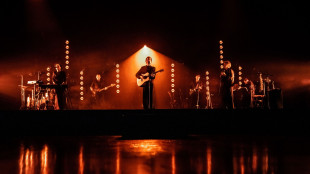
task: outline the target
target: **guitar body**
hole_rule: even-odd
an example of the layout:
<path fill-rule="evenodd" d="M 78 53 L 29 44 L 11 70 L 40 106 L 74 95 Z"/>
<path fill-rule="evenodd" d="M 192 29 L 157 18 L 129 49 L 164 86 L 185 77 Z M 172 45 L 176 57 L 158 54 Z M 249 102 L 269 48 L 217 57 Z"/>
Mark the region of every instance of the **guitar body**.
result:
<path fill-rule="evenodd" d="M 141 87 L 145 86 L 146 82 L 150 80 L 150 78 L 148 77 L 144 79 L 143 78 L 139 79 L 137 79 L 137 84 L 140 88 Z"/>
<path fill-rule="evenodd" d="M 148 73 L 145 73 L 147 74 L 143 76 L 142 74 L 141 77 L 142 78 L 137 78 L 137 84 L 139 87 L 143 87 L 144 86 L 146 82 L 150 80 L 150 77 Z M 154 72 L 153 75 L 157 74 L 156 73 L 164 71 L 162 68 L 161 70 Z"/>

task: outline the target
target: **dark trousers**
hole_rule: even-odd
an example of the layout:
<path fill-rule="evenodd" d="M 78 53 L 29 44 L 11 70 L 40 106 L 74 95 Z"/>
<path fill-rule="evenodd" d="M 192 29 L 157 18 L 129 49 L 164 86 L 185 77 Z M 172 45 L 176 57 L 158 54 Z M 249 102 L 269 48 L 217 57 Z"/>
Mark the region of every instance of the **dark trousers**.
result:
<path fill-rule="evenodd" d="M 58 102 L 59 110 L 64 110 L 66 106 L 66 102 L 65 89 L 61 88 L 56 88 L 55 91 L 56 89 L 57 98 Z"/>
<path fill-rule="evenodd" d="M 153 109 L 153 84 L 148 82 L 147 82 L 143 88 L 143 108 L 146 109 Z"/>
<path fill-rule="evenodd" d="M 221 97 L 222 101 L 221 102 L 222 104 L 221 108 L 224 109 L 234 109 L 233 96 L 232 88 L 223 88 L 221 91 Z"/>

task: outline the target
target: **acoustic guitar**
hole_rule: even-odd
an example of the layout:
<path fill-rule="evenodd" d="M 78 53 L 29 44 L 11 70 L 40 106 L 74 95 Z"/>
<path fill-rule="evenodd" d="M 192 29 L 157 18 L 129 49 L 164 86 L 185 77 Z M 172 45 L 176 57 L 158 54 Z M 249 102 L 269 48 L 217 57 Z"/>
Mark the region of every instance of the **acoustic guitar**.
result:
<path fill-rule="evenodd" d="M 137 78 L 137 85 L 140 87 L 142 87 L 146 82 L 150 80 L 150 76 L 152 76 L 159 72 L 165 71 L 163 70 L 165 69 L 161 69 L 155 72 L 150 75 L 148 72 L 144 74 L 141 75 L 140 78 Z"/>

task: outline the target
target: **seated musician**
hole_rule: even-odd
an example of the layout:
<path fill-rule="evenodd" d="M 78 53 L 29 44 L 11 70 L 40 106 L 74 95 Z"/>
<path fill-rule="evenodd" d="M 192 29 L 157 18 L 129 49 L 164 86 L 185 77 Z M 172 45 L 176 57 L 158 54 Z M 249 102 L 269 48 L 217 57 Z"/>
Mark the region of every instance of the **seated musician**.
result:
<path fill-rule="evenodd" d="M 59 64 L 55 64 L 55 71 L 54 71 L 52 76 L 53 84 L 55 85 L 59 85 L 59 86 L 55 88 L 55 90 L 57 97 L 57 102 L 55 102 L 56 107 L 54 108 L 57 109 L 61 110 L 65 109 L 66 105 L 66 99 L 65 92 L 66 88 L 65 88 L 61 85 L 66 85 L 67 81 L 66 80 L 66 74 L 64 70 L 63 72 L 61 65 Z"/>

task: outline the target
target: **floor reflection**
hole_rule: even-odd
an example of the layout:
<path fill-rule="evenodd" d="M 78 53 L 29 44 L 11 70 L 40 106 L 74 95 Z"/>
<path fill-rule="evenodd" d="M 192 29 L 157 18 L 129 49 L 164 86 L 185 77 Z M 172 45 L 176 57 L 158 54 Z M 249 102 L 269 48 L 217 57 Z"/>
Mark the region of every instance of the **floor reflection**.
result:
<path fill-rule="evenodd" d="M 111 136 L 107 137 L 62 137 L 41 139 L 39 138 L 31 138 L 26 141 L 22 140 L 11 142 L 11 145 L 4 146 L 1 142 L 1 146 L 0 166 L 3 173 L 36 174 L 69 173 L 88 174 L 92 173 L 97 174 L 105 173 L 120 174 L 148 174 L 159 173 L 178 174 L 182 173 L 205 174 L 226 174 L 230 173 L 237 174 L 274 174 L 279 173 L 286 167 L 283 162 L 280 165 L 278 160 L 284 157 L 272 144 L 256 144 L 241 142 L 236 143 L 231 141 L 215 140 L 203 138 L 168 140 L 151 139 L 145 140 L 124 140 L 116 136 Z M 2 154 L 9 154 L 7 157 Z M 10 170 L 15 168 L 19 170 Z"/>

